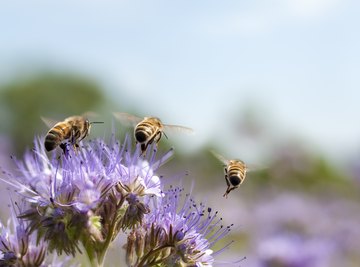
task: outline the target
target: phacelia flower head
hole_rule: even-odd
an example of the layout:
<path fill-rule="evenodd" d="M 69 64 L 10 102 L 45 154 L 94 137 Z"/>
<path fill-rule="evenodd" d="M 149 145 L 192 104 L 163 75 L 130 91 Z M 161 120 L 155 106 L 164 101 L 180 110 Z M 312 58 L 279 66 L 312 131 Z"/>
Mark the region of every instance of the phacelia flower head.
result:
<path fill-rule="evenodd" d="M 15 216 L 15 211 L 12 209 L 12 214 L 6 226 L 0 223 L 0 266 L 28 267 L 35 266 L 41 267 L 44 266 L 60 266 L 60 264 L 56 262 L 56 257 L 45 257 L 47 254 L 46 244 L 42 241 L 36 241 L 36 234 L 30 234 L 27 227 L 27 223 Z M 62 259 L 62 265 L 66 260 L 67 259 Z"/>
<path fill-rule="evenodd" d="M 89 141 L 85 143 L 76 151 L 69 149 L 66 155 L 59 156 L 55 153 L 48 155 L 45 151 L 42 140 L 36 140 L 34 150 L 26 154 L 23 161 L 16 161 L 19 171 L 18 175 L 10 175 L 6 182 L 15 187 L 17 191 L 28 203 L 30 207 L 22 212 L 19 217 L 29 222 L 29 232 L 37 230 L 38 238 L 49 242 L 48 250 L 56 250 L 59 254 L 63 253 L 75 255 L 80 249 L 79 243 L 91 245 L 97 249 L 103 250 L 103 243 L 107 244 L 115 238 L 119 230 L 137 225 L 142 221 L 144 214 L 149 212 L 148 203 L 151 196 L 161 196 L 161 185 L 159 177 L 153 173 L 173 152 L 167 153 L 161 160 L 156 160 L 156 152 L 148 153 L 148 159 L 140 157 L 139 148 L 132 152 L 131 141 L 127 137 L 123 145 L 113 138 L 108 145 L 102 140 Z"/>
<path fill-rule="evenodd" d="M 198 204 L 188 195 L 183 196 L 183 189 L 172 187 L 165 191 L 156 170 L 173 154 L 172 148 L 159 158 L 154 145 L 149 147 L 145 153 L 141 153 L 141 147 L 132 148 L 132 141 L 127 136 L 121 145 L 113 136 L 108 144 L 99 139 L 82 142 L 77 150 L 67 149 L 47 153 L 44 148 L 42 139 L 35 140 L 35 148 L 30 152 L 26 153 L 22 161 L 16 160 L 18 171 L 16 175 L 8 174 L 8 179 L 2 179 L 15 188 L 27 205 L 16 217 L 27 225 L 23 229 L 28 234 L 21 236 L 35 235 L 38 241 L 45 243 L 48 251 L 74 256 L 84 248 L 92 266 L 102 266 L 109 244 L 122 232 L 127 235 L 126 254 L 126 262 L 128 266 L 135 267 L 156 266 L 160 267 L 171 266 L 213 266 L 216 254 L 223 250 L 213 251 L 214 245 L 230 232 L 231 226 L 224 227 L 218 215 L 202 203 Z M 23 253 L 23 248 L 8 250 L 5 259 L 16 260 L 17 255 Z"/>
<path fill-rule="evenodd" d="M 139 267 L 157 264 L 160 266 L 213 266 L 214 260 L 214 256 L 221 251 L 218 251 L 214 253 L 212 249 L 215 243 L 228 234 L 230 230 L 231 226 L 225 227 L 221 224 L 222 219 L 217 216 L 217 213 L 208 208 L 203 203 L 197 204 L 188 194 L 182 201 L 182 189 L 178 188 L 171 188 L 164 193 L 164 197 L 155 202 L 151 213 L 146 215 L 144 224 L 130 235 L 127 246 L 127 259 L 129 266 L 135 266 Z"/>

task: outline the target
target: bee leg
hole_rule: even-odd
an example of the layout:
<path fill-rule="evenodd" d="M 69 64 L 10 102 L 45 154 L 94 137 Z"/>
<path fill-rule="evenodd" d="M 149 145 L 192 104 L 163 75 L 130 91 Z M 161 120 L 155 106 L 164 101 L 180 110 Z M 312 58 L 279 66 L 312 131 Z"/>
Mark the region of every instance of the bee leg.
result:
<path fill-rule="evenodd" d="M 227 168 L 223 169 L 225 170 L 225 180 L 228 187 L 229 189 L 230 185 L 230 184 L 227 173 Z"/>
<path fill-rule="evenodd" d="M 71 131 L 71 135 L 70 140 L 71 144 L 75 144 L 76 142 L 75 136 L 76 132 L 74 129 L 74 126 Z"/>
<path fill-rule="evenodd" d="M 227 188 L 225 194 L 222 196 L 227 198 L 227 196 L 232 189 L 229 188 L 231 187 L 228 177 L 228 171 L 226 166 L 224 169 L 225 175 L 225 179 L 227 186 Z"/>
<path fill-rule="evenodd" d="M 58 146 L 63 150 L 63 152 L 66 158 L 68 155 L 68 151 L 69 153 L 68 148 L 68 147 L 66 143 L 62 143 Z"/>
<path fill-rule="evenodd" d="M 75 151 L 76 152 L 79 147 L 78 142 L 82 140 L 83 138 L 79 140 L 78 140 L 77 136 L 79 136 L 79 132 L 77 128 L 75 127 L 74 126 L 71 132 L 71 135 L 70 140 L 71 144 L 72 144 Z"/>
<path fill-rule="evenodd" d="M 63 151 L 65 155 L 66 149 L 66 144 L 64 143 L 62 143 L 58 146 L 63 150 Z"/>
<path fill-rule="evenodd" d="M 161 132 L 161 131 L 157 133 L 149 143 L 151 143 L 155 142 L 155 150 L 154 148 L 155 152 L 157 150 L 157 146 L 162 136 L 163 132 Z"/>
<path fill-rule="evenodd" d="M 146 151 L 149 144 L 150 143 L 141 143 L 141 155 L 139 156 L 145 156 Z"/>
<path fill-rule="evenodd" d="M 79 144 L 78 143 L 74 143 L 73 146 L 76 156 L 77 155 L 79 148 Z"/>
<path fill-rule="evenodd" d="M 231 190 L 227 180 L 226 179 L 228 186 L 225 193 L 224 193 L 223 197 L 226 197 L 226 199 L 228 195 Z"/>
<path fill-rule="evenodd" d="M 155 137 L 155 141 L 154 139 L 155 143 L 155 148 L 157 151 L 157 146 L 162 136 L 162 132 L 160 131 Z"/>
<path fill-rule="evenodd" d="M 229 188 L 231 187 L 229 186 L 226 191 L 224 195 L 223 196 L 227 198 L 227 195 L 233 190 L 237 188 L 238 187 L 233 187 Z"/>
<path fill-rule="evenodd" d="M 230 191 L 228 187 L 226 191 L 223 196 L 223 197 L 228 198 L 228 195 L 231 190 L 230 188 Z"/>
<path fill-rule="evenodd" d="M 157 133 L 153 139 L 153 140 L 157 145 L 160 140 L 162 136 L 162 132 L 160 132 L 162 131 L 158 132 L 158 135 Z"/>

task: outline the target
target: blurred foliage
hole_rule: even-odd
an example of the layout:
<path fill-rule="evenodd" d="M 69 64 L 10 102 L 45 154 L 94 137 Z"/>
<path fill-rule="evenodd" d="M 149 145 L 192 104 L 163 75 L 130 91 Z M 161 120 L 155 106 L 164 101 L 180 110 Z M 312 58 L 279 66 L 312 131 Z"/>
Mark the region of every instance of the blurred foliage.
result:
<path fill-rule="evenodd" d="M 262 195 L 263 196 L 275 195 L 283 191 L 304 192 L 323 198 L 342 197 L 357 199 L 360 197 L 358 193 L 359 189 L 349 175 L 324 157 L 305 150 L 296 149 L 292 146 L 285 146 L 287 147 L 274 149 L 266 167 L 248 172 L 245 181 L 238 189 L 231 192 L 229 198 L 241 197 L 243 199 L 255 199 Z M 172 175 L 175 179 L 182 178 L 182 184 L 187 185 L 191 188 L 191 181 L 195 179 L 195 187 L 204 192 L 211 192 L 216 188 L 221 188 L 225 192 L 226 188 L 226 184 L 224 176 L 224 164 L 214 157 L 210 151 L 214 145 L 209 144 L 201 149 L 190 155 L 184 155 L 180 153 L 176 153 L 173 160 L 168 163 L 163 171 L 165 176 Z M 160 147 L 164 146 L 169 147 L 165 142 L 161 142 Z M 222 195 L 219 194 L 218 198 L 222 200 Z M 174 177 L 174 172 L 178 177 Z M 186 177 L 187 172 L 190 177 Z"/>
<path fill-rule="evenodd" d="M 93 111 L 104 102 L 105 99 L 100 89 L 96 83 L 90 80 L 74 75 L 47 73 L 21 80 L 16 80 L 0 87 L 0 117 L 1 121 L 0 128 L 1 133 L 10 136 L 17 154 L 22 153 L 25 148 L 31 146 L 34 136 L 46 132 L 46 127 L 40 118 L 41 116 L 61 120 L 69 116 L 78 114 L 79 115 L 87 111 Z"/>

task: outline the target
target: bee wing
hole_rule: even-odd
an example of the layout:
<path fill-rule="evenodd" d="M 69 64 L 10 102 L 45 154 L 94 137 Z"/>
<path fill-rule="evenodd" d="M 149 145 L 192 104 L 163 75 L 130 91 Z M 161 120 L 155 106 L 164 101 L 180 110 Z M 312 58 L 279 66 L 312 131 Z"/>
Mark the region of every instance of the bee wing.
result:
<path fill-rule="evenodd" d="M 41 119 L 45 124 L 46 126 L 47 124 L 48 128 L 52 128 L 53 126 L 59 122 L 59 120 L 55 120 L 50 118 L 42 117 L 41 115 Z"/>
<path fill-rule="evenodd" d="M 104 121 L 100 121 L 97 119 L 101 116 L 97 113 L 92 111 L 87 111 L 83 113 L 82 112 L 81 117 L 82 117 L 86 119 L 91 123 L 89 124 L 93 124 L 104 123 Z"/>
<path fill-rule="evenodd" d="M 87 119 L 94 119 L 100 117 L 98 116 L 100 115 L 95 112 L 91 111 L 87 111 L 83 113 L 82 112 L 81 116 Z"/>
<path fill-rule="evenodd" d="M 163 124 L 164 128 L 167 130 L 173 131 L 177 131 L 182 132 L 188 134 L 193 134 L 194 132 L 195 131 L 191 128 L 183 126 L 177 125 Z"/>
<path fill-rule="evenodd" d="M 213 150 L 210 150 L 210 151 L 218 160 L 227 165 L 229 162 L 229 160 L 228 160 L 224 157 Z"/>
<path fill-rule="evenodd" d="M 268 167 L 255 165 L 251 164 L 250 166 L 248 165 L 246 165 L 246 171 L 249 172 L 254 172 L 263 171 L 268 169 Z"/>
<path fill-rule="evenodd" d="M 268 169 L 268 167 L 259 165 L 257 164 L 246 164 L 246 168 L 247 172 L 251 172 L 262 171 Z"/>
<path fill-rule="evenodd" d="M 137 117 L 137 116 L 126 113 L 118 112 L 113 112 L 114 117 L 123 124 L 129 126 L 136 126 L 139 122 L 143 120 L 143 118 Z"/>

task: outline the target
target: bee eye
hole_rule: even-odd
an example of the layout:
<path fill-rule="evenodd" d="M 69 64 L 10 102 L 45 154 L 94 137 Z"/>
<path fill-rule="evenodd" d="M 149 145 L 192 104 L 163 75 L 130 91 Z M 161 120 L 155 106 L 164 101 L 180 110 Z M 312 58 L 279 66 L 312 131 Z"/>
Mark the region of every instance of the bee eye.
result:
<path fill-rule="evenodd" d="M 144 132 L 142 131 L 137 131 L 135 134 L 135 136 L 136 140 L 140 143 L 142 143 L 146 141 L 146 136 Z"/>
<path fill-rule="evenodd" d="M 229 179 L 230 183 L 234 186 L 236 186 L 240 184 L 241 183 L 241 179 L 237 176 L 231 176 Z"/>

